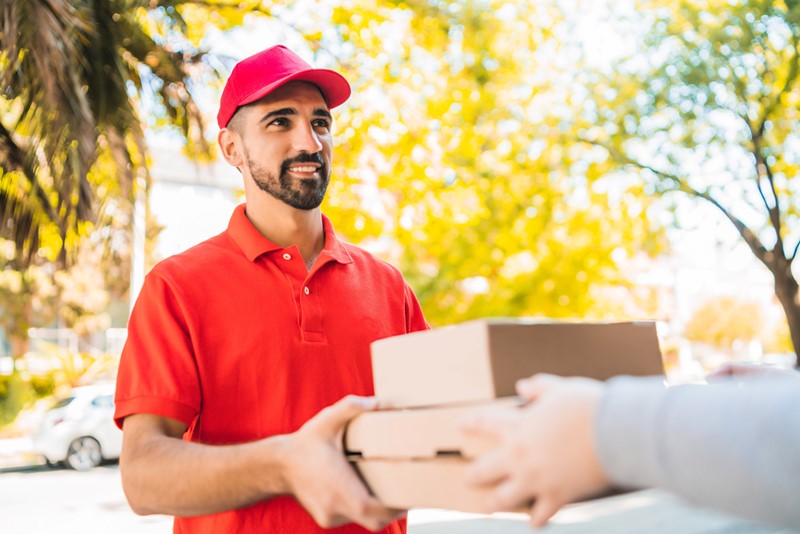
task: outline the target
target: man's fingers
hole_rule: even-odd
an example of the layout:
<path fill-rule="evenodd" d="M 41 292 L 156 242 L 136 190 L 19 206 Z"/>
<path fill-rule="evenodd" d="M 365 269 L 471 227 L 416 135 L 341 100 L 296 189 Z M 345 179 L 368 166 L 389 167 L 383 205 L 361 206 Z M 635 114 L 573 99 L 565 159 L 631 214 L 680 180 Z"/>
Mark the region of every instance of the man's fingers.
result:
<path fill-rule="evenodd" d="M 357 521 L 368 529 L 375 531 L 381 530 L 397 518 L 397 511 L 387 508 L 373 497 L 369 497 L 363 508 L 363 520 Z"/>
<path fill-rule="evenodd" d="M 328 435 L 334 436 L 354 417 L 366 411 L 374 410 L 377 406 L 377 400 L 372 397 L 361 397 L 353 395 L 348 395 L 339 401 L 319 412 L 309 423 L 321 432 Z"/>
<path fill-rule="evenodd" d="M 368 494 L 365 488 L 360 483 L 358 488 L 353 488 L 344 494 L 345 500 L 343 513 L 352 521 L 374 531 L 380 530 L 393 521 L 405 515 L 405 511 L 401 511 L 388 508 L 374 497 Z"/>
<path fill-rule="evenodd" d="M 531 525 L 537 528 L 544 527 L 552 516 L 559 510 L 560 506 L 556 501 L 550 498 L 543 496 L 536 499 L 531 509 L 530 516 L 530 521 Z"/>
<path fill-rule="evenodd" d="M 354 470 L 350 469 L 346 476 L 342 477 L 340 488 L 342 497 L 344 501 L 345 512 L 351 520 L 373 530 L 379 530 L 400 516 L 405 515 L 405 511 L 388 508 L 370 494 L 368 490 L 357 476 Z"/>
<path fill-rule="evenodd" d="M 541 395 L 556 384 L 564 380 L 564 379 L 555 375 L 544 373 L 540 373 L 527 378 L 517 381 L 516 386 L 516 390 L 519 396 L 529 402 L 535 401 Z"/>

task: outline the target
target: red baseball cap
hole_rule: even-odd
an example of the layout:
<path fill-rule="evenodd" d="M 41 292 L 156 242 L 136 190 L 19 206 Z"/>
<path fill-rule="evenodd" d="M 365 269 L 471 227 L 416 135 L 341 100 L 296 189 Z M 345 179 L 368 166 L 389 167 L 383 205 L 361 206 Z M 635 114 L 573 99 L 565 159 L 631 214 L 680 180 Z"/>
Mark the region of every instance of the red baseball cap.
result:
<path fill-rule="evenodd" d="M 351 94 L 350 85 L 342 75 L 332 70 L 313 68 L 285 46 L 276 45 L 242 60 L 236 64 L 223 90 L 217 120 L 220 128 L 225 128 L 239 107 L 258 100 L 289 81 L 306 81 L 318 85 L 330 110 L 345 102 Z"/>

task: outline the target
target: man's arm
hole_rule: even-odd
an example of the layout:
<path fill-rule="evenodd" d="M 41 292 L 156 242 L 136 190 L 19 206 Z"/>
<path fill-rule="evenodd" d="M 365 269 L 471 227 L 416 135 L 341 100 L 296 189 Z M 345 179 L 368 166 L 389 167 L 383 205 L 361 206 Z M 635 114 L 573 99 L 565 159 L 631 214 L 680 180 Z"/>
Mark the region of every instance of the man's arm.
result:
<path fill-rule="evenodd" d="M 125 417 L 123 429 L 123 448 L 120 463 L 123 487 L 132 509 L 139 514 L 159 513 L 180 516 L 204 515 L 241 507 L 279 495 L 292 494 L 322 527 L 330 527 L 354 521 L 371 530 L 378 530 L 397 517 L 397 511 L 386 508 L 369 494 L 343 456 L 341 450 L 341 432 L 348 421 L 357 415 L 374 407 L 374 400 L 350 396 L 322 411 L 294 433 L 242 444 L 214 446 L 180 440 L 186 428 L 182 422 L 145 413 Z"/>

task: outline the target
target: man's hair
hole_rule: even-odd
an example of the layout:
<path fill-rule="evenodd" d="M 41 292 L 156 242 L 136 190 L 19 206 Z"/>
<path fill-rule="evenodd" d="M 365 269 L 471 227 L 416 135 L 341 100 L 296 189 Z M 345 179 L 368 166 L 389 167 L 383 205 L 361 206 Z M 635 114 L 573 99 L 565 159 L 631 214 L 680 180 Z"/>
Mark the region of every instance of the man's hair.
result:
<path fill-rule="evenodd" d="M 244 126 L 244 118 L 247 114 L 252 106 L 252 104 L 245 104 L 247 105 L 240 106 L 235 112 L 228 123 L 227 128 L 228 129 L 232 130 L 241 136 L 243 136 Z"/>

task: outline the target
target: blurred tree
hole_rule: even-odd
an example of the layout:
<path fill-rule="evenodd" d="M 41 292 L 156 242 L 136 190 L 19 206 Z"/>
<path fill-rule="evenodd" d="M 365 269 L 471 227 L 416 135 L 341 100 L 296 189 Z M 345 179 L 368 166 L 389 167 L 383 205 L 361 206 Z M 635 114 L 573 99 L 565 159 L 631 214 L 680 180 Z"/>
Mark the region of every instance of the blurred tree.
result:
<path fill-rule="evenodd" d="M 46 324 L 55 318 L 57 289 L 53 279 L 51 270 L 48 266 L 32 265 L 22 270 L 13 267 L 15 256 L 15 245 L 13 241 L 0 239 L 0 326 L 5 331 L 11 345 L 12 356 L 21 356 L 27 349 L 27 336 L 28 328 L 35 326 L 34 321 L 42 321 L 38 324 Z"/>
<path fill-rule="evenodd" d="M 771 331 L 767 332 L 764 343 L 764 350 L 768 353 L 789 353 L 793 352 L 793 348 L 789 331 L 785 318 L 780 321 L 772 327 Z"/>
<path fill-rule="evenodd" d="M 407 0 L 403 2 L 351 2 L 332 10 L 335 32 L 307 32 L 320 41 L 319 51 L 336 50 L 355 87 L 350 105 L 337 114 L 336 178 L 327 202 L 340 230 L 352 239 L 372 247 L 404 270 L 432 324 L 445 324 L 483 316 L 621 317 L 623 305 L 609 300 L 604 287 L 628 284 L 621 264 L 640 250 L 656 254 L 666 246 L 662 233 L 647 215 L 651 202 L 639 184 L 621 188 L 604 179 L 606 164 L 581 145 L 563 143 L 576 107 L 572 73 L 578 66 L 572 55 L 565 2 L 429 1 Z"/>
<path fill-rule="evenodd" d="M 604 72 L 596 72 L 583 81 L 595 97 L 595 105 L 588 107 L 582 140 L 605 147 L 616 164 L 645 178 L 650 191 L 660 195 L 678 191 L 711 207 L 730 222 L 758 260 L 773 274 L 775 293 L 784 310 L 795 352 L 800 353 L 800 298 L 797 275 L 793 268 L 800 246 L 800 202 L 797 176 L 800 157 L 800 3 L 795 0 L 698 1 L 688 0 L 640 0 L 628 12 L 633 23 L 628 29 L 629 49 L 637 51 Z"/>
<path fill-rule="evenodd" d="M 197 2 L 174 0 L 97 0 L 90 2 L 59 0 L 1 0 L 0 5 L 0 229 L 0 237 L 14 242 L 13 257 L 4 259 L 4 276 L 19 281 L 27 292 L 42 270 L 57 278 L 56 286 L 64 296 L 58 316 L 70 325 L 89 310 L 77 311 L 69 293 L 75 291 L 76 270 L 69 270 L 85 237 L 98 228 L 106 228 L 94 236 L 95 246 L 114 241 L 96 260 L 105 259 L 102 270 L 113 279 L 112 287 L 119 297 L 127 288 L 127 272 L 124 279 L 118 269 L 130 264 L 134 199 L 145 203 L 149 180 L 144 129 L 147 116 L 178 130 L 186 141 L 186 150 L 199 157 L 211 157 L 211 147 L 204 137 L 206 122 L 192 95 L 198 84 L 217 83 L 216 71 L 205 61 L 206 54 L 189 34 L 197 31 L 184 20 L 180 9 L 185 3 L 195 20 Z M 19 314 L 35 312 L 22 295 L 18 306 L 5 298 L 0 308 L 17 356 L 24 347 L 32 317 L 24 318 Z M 241 21 L 241 14 L 233 15 L 233 2 L 220 2 L 218 11 L 232 17 L 233 24 Z M 46 324 L 49 315 L 38 313 L 35 321 Z"/>
<path fill-rule="evenodd" d="M 574 114 L 585 98 L 573 75 L 582 62 L 575 54 L 571 23 L 579 13 L 569 0 L 515 3 L 497 0 L 363 0 L 289 4 L 246 1 L 97 0 L 93 2 L 0 0 L 3 75 L 0 122 L 9 135 L 0 136 L 0 164 L 4 170 L 0 194 L 5 236 L 17 239 L 17 266 L 36 262 L 36 254 L 79 250 L 73 236 L 89 234 L 91 189 L 118 215 L 116 224 L 125 227 L 131 196 L 139 177 L 146 187 L 146 152 L 138 109 L 147 104 L 163 122 L 177 125 L 193 149 L 204 149 L 203 120 L 193 101 L 191 76 L 210 72 L 200 44 L 210 26 L 229 27 L 243 23 L 250 12 L 286 22 L 275 38 L 312 54 L 315 65 L 343 68 L 355 87 L 352 100 L 336 112 L 336 175 L 324 208 L 347 239 L 366 246 L 403 268 L 433 324 L 443 324 L 481 316 L 619 317 L 623 308 L 606 288 L 630 284 L 622 265 L 638 251 L 654 254 L 665 248 L 664 236 L 648 214 L 652 201 L 638 183 L 621 186 L 606 177 L 610 163 L 574 141 Z M 118 171 L 88 173 L 97 159 L 110 156 Z M 46 69 L 41 65 L 67 65 L 71 68 Z"/>
<path fill-rule="evenodd" d="M 191 78 L 203 69 L 204 53 L 180 36 L 186 25 L 175 6 L 181 1 L 105 0 L 90 2 L 74 2 L 63 0 L 4 0 L 0 6 L 0 95 L 0 164 L 3 172 L 0 187 L 0 236 L 14 240 L 17 245 L 16 263 L 20 268 L 30 264 L 41 247 L 57 250 L 64 265 L 85 223 L 92 221 L 96 211 L 95 194 L 132 201 L 135 188 L 146 187 L 146 149 L 138 106 L 149 97 L 164 116 L 183 133 L 192 151 L 209 152 L 204 136 L 205 121 L 191 94 Z M 109 152 L 117 168 L 108 173 L 89 173 L 100 152 Z"/>
<path fill-rule="evenodd" d="M 685 337 L 690 340 L 702 342 L 721 349 L 731 350 L 736 342 L 747 343 L 753 340 L 760 340 L 765 337 L 763 311 L 758 303 L 741 300 L 735 297 L 726 296 L 710 299 L 699 306 L 693 313 L 685 328 Z"/>

